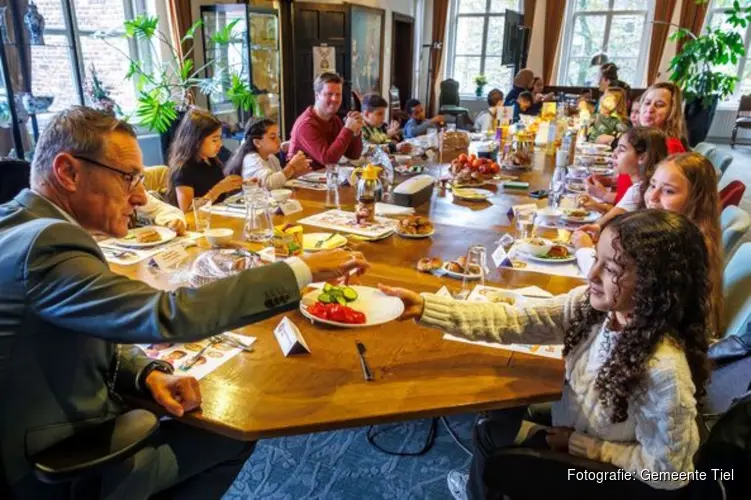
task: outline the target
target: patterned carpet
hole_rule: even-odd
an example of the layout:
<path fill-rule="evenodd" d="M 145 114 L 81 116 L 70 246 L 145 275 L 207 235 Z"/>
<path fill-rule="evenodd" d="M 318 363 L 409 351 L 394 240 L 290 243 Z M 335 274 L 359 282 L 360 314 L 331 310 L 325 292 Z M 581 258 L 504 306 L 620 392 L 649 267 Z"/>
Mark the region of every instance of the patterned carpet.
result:
<path fill-rule="evenodd" d="M 337 500 L 402 499 L 406 500 L 429 499 L 434 500 L 451 499 L 446 484 L 446 474 L 453 469 L 468 470 L 470 458 L 453 440 L 443 425 L 439 421 L 435 445 L 427 454 L 417 457 L 396 457 L 385 454 L 372 447 L 366 438 L 366 427 L 261 441 L 234 484 L 224 497 L 224 500 L 266 499 L 273 500 L 300 500 L 304 499 Z M 418 420 L 391 426 L 378 426 L 386 431 L 375 439 L 385 449 L 404 452 L 418 450 L 423 446 L 430 427 L 430 420 Z M 448 417 L 448 423 L 464 445 L 471 449 L 471 431 L 475 415 Z"/>

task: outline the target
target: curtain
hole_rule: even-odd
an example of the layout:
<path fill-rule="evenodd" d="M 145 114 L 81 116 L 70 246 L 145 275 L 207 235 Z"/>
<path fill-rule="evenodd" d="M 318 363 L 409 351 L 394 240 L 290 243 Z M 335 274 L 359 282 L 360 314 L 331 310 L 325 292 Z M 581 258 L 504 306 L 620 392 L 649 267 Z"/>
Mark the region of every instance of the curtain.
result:
<path fill-rule="evenodd" d="M 431 48 L 429 64 L 433 69 L 431 76 L 427 107 L 429 116 L 435 115 L 435 100 L 436 86 L 438 85 L 442 72 L 443 47 L 445 44 L 445 37 L 449 0 L 435 0 L 433 7 L 433 23 L 432 38 L 431 42 L 434 44 L 438 43 L 439 48 Z"/>
<path fill-rule="evenodd" d="M 4 46 L 9 75 L 17 103 L 19 103 L 21 92 L 31 92 L 31 47 L 26 29 L 22 28 L 18 34 L 15 29 L 14 16 L 23 25 L 23 17 L 28 9 L 28 0 L 14 0 L 10 5 L 5 4 L 8 8 L 5 13 L 5 24 L 8 37 L 11 42 Z M 28 120 L 19 124 L 24 151 L 28 152 L 31 148 L 31 137 L 29 131 Z M 10 149 L 12 129 L 0 129 L 0 149 L 5 151 Z M 28 75 L 28 79 L 24 79 L 24 74 Z M 15 107 L 18 113 L 18 106 Z"/>
<path fill-rule="evenodd" d="M 534 16 L 536 5 L 536 0 L 524 0 L 524 24 L 529 30 L 530 36 L 532 31 L 534 20 Z"/>
<path fill-rule="evenodd" d="M 190 0 L 169 0 L 167 5 L 172 42 L 177 51 L 180 58 L 183 58 L 186 53 L 190 50 L 193 44 L 192 40 L 188 40 L 181 45 L 180 40 L 193 23 L 192 18 Z"/>
<path fill-rule="evenodd" d="M 670 23 L 672 19 L 676 3 L 676 0 L 656 0 L 655 9 L 655 23 L 652 28 L 652 33 L 649 52 L 647 79 L 647 85 L 652 85 L 657 77 L 659 67 L 664 51 L 670 26 L 662 23 Z M 687 2 L 694 0 L 685 0 Z"/>
<path fill-rule="evenodd" d="M 707 13 L 708 7 L 707 3 L 697 5 L 696 0 L 683 0 L 680 16 L 679 26 L 680 26 L 689 30 L 695 35 L 699 35 L 701 31 Z M 676 50 L 677 53 L 682 51 L 685 39 L 679 41 Z"/>
<path fill-rule="evenodd" d="M 566 6 L 566 0 L 547 0 L 546 7 L 544 29 L 544 45 L 545 49 L 543 53 L 543 78 L 545 85 L 551 85 L 553 66 L 558 50 L 562 24 L 563 19 Z"/>

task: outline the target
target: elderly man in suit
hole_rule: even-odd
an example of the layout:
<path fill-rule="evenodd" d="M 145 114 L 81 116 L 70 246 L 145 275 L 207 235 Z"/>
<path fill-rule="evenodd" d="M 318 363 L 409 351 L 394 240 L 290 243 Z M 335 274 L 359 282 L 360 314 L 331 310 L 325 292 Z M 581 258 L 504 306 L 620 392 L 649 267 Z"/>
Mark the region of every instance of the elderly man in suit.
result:
<path fill-rule="evenodd" d="M 123 412 L 120 395 L 126 393 L 150 397 L 178 418 L 201 404 L 200 388 L 194 378 L 173 376 L 170 366 L 150 360 L 135 347 L 123 344 L 194 341 L 297 307 L 301 289 L 314 280 L 327 280 L 369 267 L 362 255 L 339 250 L 293 259 L 250 270 L 203 287 L 164 292 L 112 272 L 89 232 L 102 232 L 119 238 L 126 235 L 131 214 L 146 201 L 141 153 L 133 129 L 126 123 L 89 108 L 74 107 L 55 116 L 38 141 L 31 172 L 31 187 L 0 208 L 0 456 L 7 481 L 18 498 L 65 498 L 66 492 L 35 480 L 29 457 L 70 435 L 79 426 L 101 422 Z M 155 442 L 139 452 L 122 467 L 103 474 L 100 495 L 105 498 L 146 498 L 158 493 L 177 498 L 221 498 L 252 451 L 252 446 L 172 421 L 164 422 Z"/>

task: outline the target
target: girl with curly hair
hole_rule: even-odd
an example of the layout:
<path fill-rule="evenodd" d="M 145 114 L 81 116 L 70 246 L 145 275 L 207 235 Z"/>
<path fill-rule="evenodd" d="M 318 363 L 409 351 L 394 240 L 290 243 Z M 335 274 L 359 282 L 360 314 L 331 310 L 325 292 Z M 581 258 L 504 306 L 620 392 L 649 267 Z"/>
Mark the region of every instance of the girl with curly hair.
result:
<path fill-rule="evenodd" d="M 588 276 L 589 284 L 554 298 L 515 307 L 506 304 L 461 302 L 428 294 L 419 295 L 409 290 L 381 287 L 385 293 L 399 297 L 405 305 L 404 319 L 415 318 L 424 325 L 435 327 L 470 340 L 504 343 L 544 344 L 563 343 L 566 380 L 561 398 L 548 411 L 518 409 L 495 412 L 475 430 L 475 451 L 466 490 L 470 498 L 502 498 L 502 491 L 489 491 L 482 478 L 490 455 L 499 448 L 518 443 L 547 448 L 609 463 L 635 474 L 644 469 L 656 472 L 692 472 L 693 457 L 699 445 L 697 402 L 704 394 L 709 373 L 707 324 L 709 279 L 707 250 L 700 230 L 684 216 L 661 210 L 643 210 L 620 215 L 606 224 L 598 244 L 597 260 Z M 686 481 L 650 481 L 646 484 L 658 489 L 669 490 L 684 486 Z M 529 417 L 546 427 L 530 427 Z M 450 473 L 449 484 L 456 479 L 459 473 Z M 464 493 L 451 489 L 457 499 Z"/>
<path fill-rule="evenodd" d="M 691 153 L 673 154 L 660 163 L 647 175 L 639 188 L 643 202 L 640 207 L 666 210 L 683 214 L 698 226 L 703 234 L 709 258 L 709 272 L 711 305 L 708 318 L 712 337 L 717 337 L 725 330 L 722 323 L 723 295 L 722 277 L 723 269 L 723 253 L 721 244 L 720 215 L 720 204 L 717 186 L 718 181 L 715 170 L 710 161 L 700 153 Z M 586 274 L 594 261 L 594 245 L 592 238 L 596 239 L 600 233 L 600 224 L 582 226 L 571 237 L 577 249 L 576 253 L 578 265 Z"/>

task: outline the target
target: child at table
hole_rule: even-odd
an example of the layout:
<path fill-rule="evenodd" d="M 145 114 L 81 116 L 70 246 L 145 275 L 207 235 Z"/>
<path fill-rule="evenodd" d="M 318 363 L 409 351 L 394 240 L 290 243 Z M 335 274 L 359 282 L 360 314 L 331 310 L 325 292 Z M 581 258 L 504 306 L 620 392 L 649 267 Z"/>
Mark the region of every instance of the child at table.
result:
<path fill-rule="evenodd" d="M 637 99 L 635 99 L 632 103 L 629 118 L 630 123 L 632 127 L 640 126 L 639 119 L 640 105 L 641 97 Z"/>
<path fill-rule="evenodd" d="M 399 142 L 400 134 L 400 126 L 398 121 L 394 120 L 389 127 L 386 126 L 385 119 L 386 111 L 388 104 L 382 96 L 376 93 L 367 93 L 362 100 L 362 115 L 365 123 L 362 129 L 362 137 L 365 142 L 376 145 L 387 145 L 390 153 L 397 153 L 395 152 L 407 153 L 411 151 L 412 145 L 406 142 Z"/>
<path fill-rule="evenodd" d="M 382 292 L 401 298 L 405 308 L 402 318 L 415 318 L 422 324 L 474 341 L 534 344 L 562 343 L 566 378 L 561 399 L 549 408 L 536 405 L 525 415 L 524 408 L 496 411 L 475 430 L 475 451 L 466 488 L 469 498 L 502 498 L 503 491 L 489 490 L 484 471 L 491 469 L 502 486 L 504 470 L 493 466 L 491 455 L 500 448 L 516 443 L 550 449 L 612 464 L 632 473 L 640 480 L 639 470 L 689 472 L 694 469 L 693 458 L 700 441 L 697 423 L 697 402 L 704 394 L 709 374 L 707 334 L 709 283 L 707 250 L 700 230 L 685 216 L 661 210 L 643 210 L 622 215 L 607 223 L 598 244 L 598 259 L 588 276 L 588 284 L 556 297 L 525 306 L 490 303 L 472 303 L 382 286 Z M 667 481 L 649 480 L 644 483 L 656 489 L 672 490 L 684 486 L 687 480 Z M 465 475 L 454 471 L 448 475 L 453 494 L 459 499 Z M 533 415 L 536 426 L 523 422 Z"/>
<path fill-rule="evenodd" d="M 192 208 L 194 198 L 200 197 L 207 198 L 214 202 L 222 200 L 230 192 L 240 189 L 243 180 L 238 176 L 225 176 L 220 162 L 217 157 L 222 146 L 222 124 L 212 113 L 194 107 L 188 112 L 179 125 L 169 152 L 169 174 L 167 196 L 169 202 L 186 212 Z"/>
<path fill-rule="evenodd" d="M 723 291 L 723 253 L 721 244 L 720 215 L 716 173 L 710 161 L 698 153 L 683 153 L 670 156 L 658 165 L 653 173 L 640 189 L 643 194 L 643 206 L 649 209 L 662 209 L 682 214 L 699 227 L 703 235 L 709 258 L 709 276 L 712 287 L 711 294 L 711 313 L 712 335 L 715 336 L 724 331 L 722 323 Z M 595 255 L 593 239 L 597 239 L 601 231 L 600 225 L 585 225 L 573 234 L 572 240 L 577 249 L 576 254 L 579 266 L 585 274 L 594 265 Z"/>
<path fill-rule="evenodd" d="M 243 180 L 255 179 L 264 187 L 270 190 L 282 188 L 288 180 L 311 171 L 310 161 L 301 150 L 297 151 L 283 168 L 277 155 L 281 148 L 281 143 L 278 125 L 274 121 L 267 118 L 256 118 L 250 120 L 246 126 L 243 142 L 230 159 L 225 168 L 225 174 L 229 176 L 241 176 Z"/>
<path fill-rule="evenodd" d="M 409 118 L 404 128 L 404 137 L 408 139 L 426 135 L 429 129 L 436 128 L 443 125 L 444 121 L 443 115 L 436 115 L 430 119 L 426 119 L 423 105 L 416 99 L 409 99 L 405 104 L 405 109 L 409 116 Z"/>
<path fill-rule="evenodd" d="M 487 100 L 488 108 L 480 112 L 475 119 L 474 124 L 475 132 L 481 133 L 490 131 L 494 133 L 502 116 L 503 110 L 503 102 L 504 98 L 502 90 L 497 89 L 492 89 L 487 96 Z"/>
<path fill-rule="evenodd" d="M 628 176 L 632 185 L 614 208 L 606 203 L 598 202 L 588 195 L 580 195 L 579 202 L 583 208 L 607 213 L 596 223 L 602 225 L 608 220 L 625 212 L 633 211 L 643 206 L 643 192 L 657 164 L 668 156 L 664 133 L 658 129 L 649 127 L 634 127 L 621 136 L 613 153 L 613 165 L 617 174 Z M 592 186 L 592 180 L 588 179 L 587 184 Z"/>
<path fill-rule="evenodd" d="M 600 99 L 599 110 L 589 132 L 588 141 L 600 144 L 610 144 L 624 133 L 627 129 L 627 98 L 626 93 L 622 88 L 610 87 Z"/>

